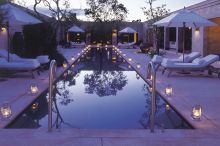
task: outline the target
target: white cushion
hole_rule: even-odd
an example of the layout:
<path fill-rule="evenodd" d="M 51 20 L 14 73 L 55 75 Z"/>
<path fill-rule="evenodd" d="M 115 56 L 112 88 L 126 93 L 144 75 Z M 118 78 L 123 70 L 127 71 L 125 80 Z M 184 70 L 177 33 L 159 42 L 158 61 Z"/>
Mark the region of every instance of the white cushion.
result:
<path fill-rule="evenodd" d="M 162 62 L 163 58 L 163 57 L 158 55 L 154 55 L 152 59 L 150 60 L 154 63 L 159 64 Z"/>
<path fill-rule="evenodd" d="M 49 61 L 49 57 L 46 55 L 40 55 L 42 56 L 38 56 L 36 59 L 42 64 L 48 63 Z"/>

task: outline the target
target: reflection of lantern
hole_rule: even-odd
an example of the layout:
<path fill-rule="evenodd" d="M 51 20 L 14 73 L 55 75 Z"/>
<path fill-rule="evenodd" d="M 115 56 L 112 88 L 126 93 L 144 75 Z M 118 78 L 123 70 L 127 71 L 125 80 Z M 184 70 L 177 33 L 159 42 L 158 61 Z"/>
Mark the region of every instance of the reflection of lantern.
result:
<path fill-rule="evenodd" d="M 127 54 L 123 54 L 124 58 L 126 55 Z"/>
<path fill-rule="evenodd" d="M 128 65 L 128 68 L 131 69 L 131 65 Z"/>
<path fill-rule="evenodd" d="M 39 90 L 36 84 L 31 84 L 30 88 L 31 94 L 34 94 L 38 93 Z"/>
<path fill-rule="evenodd" d="M 152 91 L 152 87 L 149 86 L 148 89 L 151 94 Z"/>
<path fill-rule="evenodd" d="M 12 111 L 10 105 L 8 103 L 4 103 L 1 108 L 1 114 L 3 118 L 10 118 L 12 114 Z"/>
<path fill-rule="evenodd" d="M 71 57 L 71 60 L 74 61 L 76 59 L 73 57 Z"/>
<path fill-rule="evenodd" d="M 63 68 L 66 68 L 67 67 L 67 63 L 65 61 L 63 64 Z"/>
<path fill-rule="evenodd" d="M 2 27 L 1 30 L 4 34 L 7 30 L 6 27 Z"/>
<path fill-rule="evenodd" d="M 80 56 L 80 53 L 76 54 L 79 56 Z"/>
<path fill-rule="evenodd" d="M 132 58 L 128 58 L 128 61 L 132 61 Z"/>
<path fill-rule="evenodd" d="M 36 102 L 32 104 L 31 108 L 32 110 L 36 110 L 39 106 L 39 103 Z"/>
<path fill-rule="evenodd" d="M 66 71 L 63 75 L 64 78 L 67 77 L 67 76 L 68 75 Z"/>
<path fill-rule="evenodd" d="M 138 74 L 136 74 L 136 78 L 139 80 L 140 79 L 140 75 Z"/>
<path fill-rule="evenodd" d="M 170 85 L 167 85 L 166 89 L 165 87 L 165 94 L 169 96 L 171 95 L 173 91 L 171 86 Z"/>
<path fill-rule="evenodd" d="M 113 56 L 112 59 L 114 61 L 118 58 L 115 56 Z"/>
<path fill-rule="evenodd" d="M 170 111 L 171 108 L 169 104 L 166 104 L 165 107 L 166 111 Z"/>
<path fill-rule="evenodd" d="M 147 79 L 151 81 L 152 81 L 153 77 L 151 74 L 149 78 Z"/>
<path fill-rule="evenodd" d="M 199 105 L 195 105 L 192 109 L 192 115 L 191 115 L 193 119 L 198 120 L 200 120 L 202 113 L 202 107 Z"/>
<path fill-rule="evenodd" d="M 75 66 L 76 65 L 72 64 L 71 68 L 74 68 Z"/>

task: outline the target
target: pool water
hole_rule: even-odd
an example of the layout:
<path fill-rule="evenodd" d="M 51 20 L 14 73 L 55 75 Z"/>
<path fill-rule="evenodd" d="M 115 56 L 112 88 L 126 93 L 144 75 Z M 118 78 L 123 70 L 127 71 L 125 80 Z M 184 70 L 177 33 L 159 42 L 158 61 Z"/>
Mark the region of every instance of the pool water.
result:
<path fill-rule="evenodd" d="M 105 49 L 101 50 L 93 49 L 83 58 L 82 58 L 58 80 L 55 86 L 54 94 L 55 96 L 53 104 L 53 128 L 68 128 L 91 129 L 140 129 L 149 128 L 151 101 L 150 97 L 151 95 L 148 84 L 133 70 L 129 68 L 127 63 L 123 61 L 124 60 L 118 56 L 115 60 L 116 54 L 110 49 Z M 47 101 L 48 93 L 41 96 L 14 121 L 8 128 L 47 128 L 48 119 L 47 114 Z M 191 127 L 158 95 L 156 101 L 157 106 L 156 115 L 156 121 L 155 125 L 157 128 L 168 129 L 187 129 Z"/>

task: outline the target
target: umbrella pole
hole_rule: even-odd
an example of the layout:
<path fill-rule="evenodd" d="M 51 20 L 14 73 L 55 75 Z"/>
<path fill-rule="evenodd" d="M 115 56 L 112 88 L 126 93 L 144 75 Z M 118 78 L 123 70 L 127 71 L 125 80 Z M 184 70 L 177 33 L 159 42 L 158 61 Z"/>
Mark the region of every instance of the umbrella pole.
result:
<path fill-rule="evenodd" d="M 183 22 L 183 64 L 185 60 L 185 58 L 184 60 L 185 48 L 185 22 Z"/>
<path fill-rule="evenodd" d="M 6 22 L 7 33 L 8 41 L 7 39 L 8 43 L 7 41 L 8 45 L 8 59 L 7 59 L 9 63 L 10 59 L 10 41 L 9 28 L 9 22 Z"/>

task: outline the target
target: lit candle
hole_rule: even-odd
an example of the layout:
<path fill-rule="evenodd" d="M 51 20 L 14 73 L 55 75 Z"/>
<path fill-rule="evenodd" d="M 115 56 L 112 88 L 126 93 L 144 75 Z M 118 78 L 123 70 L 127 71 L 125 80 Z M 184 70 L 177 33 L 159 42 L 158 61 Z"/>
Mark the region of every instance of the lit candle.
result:
<path fill-rule="evenodd" d="M 195 105 L 192 109 L 192 118 L 196 120 L 200 120 L 202 113 L 202 107 L 199 105 Z"/>
<path fill-rule="evenodd" d="M 39 90 L 36 84 L 32 84 L 30 87 L 30 90 L 32 94 L 34 94 L 38 93 Z"/>
<path fill-rule="evenodd" d="M 169 96 L 172 94 L 173 90 L 171 86 L 169 84 L 165 89 L 165 94 Z"/>
<path fill-rule="evenodd" d="M 140 69 L 141 67 L 141 66 L 138 62 L 137 64 L 137 68 Z"/>
<path fill-rule="evenodd" d="M 127 54 L 123 54 L 124 58 L 126 55 Z"/>
<path fill-rule="evenodd" d="M 80 53 L 76 54 L 79 56 L 80 56 Z"/>
<path fill-rule="evenodd" d="M 132 58 L 128 58 L 128 61 L 132 61 Z"/>
<path fill-rule="evenodd" d="M 12 114 L 12 111 L 10 105 L 8 103 L 4 103 L 2 107 L 1 108 L 1 113 L 3 118 L 10 118 Z"/>
<path fill-rule="evenodd" d="M 76 66 L 73 64 L 72 63 L 71 68 L 74 68 Z"/>

